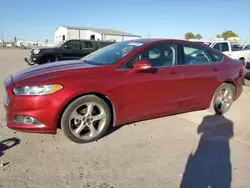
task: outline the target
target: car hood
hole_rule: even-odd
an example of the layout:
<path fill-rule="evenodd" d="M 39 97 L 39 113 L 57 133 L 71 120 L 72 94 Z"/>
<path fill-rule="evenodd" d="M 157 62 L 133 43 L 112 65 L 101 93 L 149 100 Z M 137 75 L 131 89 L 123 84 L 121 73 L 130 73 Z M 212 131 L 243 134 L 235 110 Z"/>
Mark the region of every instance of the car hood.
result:
<path fill-rule="evenodd" d="M 63 74 L 67 73 L 67 72 L 75 70 L 76 71 L 80 69 L 90 68 L 97 67 L 97 66 L 85 63 L 85 62 L 78 60 L 72 60 L 68 61 L 63 61 L 38 65 L 28 68 L 19 72 L 15 73 L 12 77 L 14 84 L 23 80 L 33 79 L 39 77 L 40 80 L 48 80 L 50 76 L 54 77 L 63 76 Z"/>

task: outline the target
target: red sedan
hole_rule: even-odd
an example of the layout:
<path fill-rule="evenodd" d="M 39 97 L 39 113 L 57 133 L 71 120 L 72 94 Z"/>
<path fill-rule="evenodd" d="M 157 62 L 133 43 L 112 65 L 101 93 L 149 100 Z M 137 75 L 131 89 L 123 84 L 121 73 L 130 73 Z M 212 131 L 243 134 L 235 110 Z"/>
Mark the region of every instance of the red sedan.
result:
<path fill-rule="evenodd" d="M 148 39 L 119 42 L 105 47 L 86 56 L 79 60 L 59 62 L 32 67 L 10 76 L 5 82 L 6 94 L 4 98 L 4 102 L 7 113 L 7 126 L 12 129 L 28 132 L 56 134 L 57 128 L 62 129 L 67 137 L 74 142 L 83 143 L 96 140 L 104 135 L 109 126 L 116 126 L 128 123 L 167 115 L 211 108 L 216 114 L 224 114 L 229 110 L 232 104 L 242 93 L 244 80 L 242 62 L 234 60 L 219 52 L 204 45 L 182 40 Z"/>

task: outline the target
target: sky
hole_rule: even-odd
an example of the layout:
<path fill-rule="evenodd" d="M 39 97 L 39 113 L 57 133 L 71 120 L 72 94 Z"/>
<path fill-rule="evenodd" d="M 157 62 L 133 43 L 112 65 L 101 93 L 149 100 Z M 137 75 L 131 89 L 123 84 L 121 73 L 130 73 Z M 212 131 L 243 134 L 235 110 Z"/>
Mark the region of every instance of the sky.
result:
<path fill-rule="evenodd" d="M 139 35 L 143 37 L 178 38 L 183 39 L 185 33 L 190 31 L 196 34 L 199 33 L 205 38 L 214 37 L 226 30 L 232 30 L 244 39 L 250 42 L 250 0 L 157 0 L 79 0 L 44 0 L 40 1 L 28 0 L 0 0 L 0 18 L 2 21 L 4 40 L 16 37 L 28 40 L 43 41 L 47 40 L 54 41 L 54 31 L 61 25 L 89 27 L 115 29 Z"/>

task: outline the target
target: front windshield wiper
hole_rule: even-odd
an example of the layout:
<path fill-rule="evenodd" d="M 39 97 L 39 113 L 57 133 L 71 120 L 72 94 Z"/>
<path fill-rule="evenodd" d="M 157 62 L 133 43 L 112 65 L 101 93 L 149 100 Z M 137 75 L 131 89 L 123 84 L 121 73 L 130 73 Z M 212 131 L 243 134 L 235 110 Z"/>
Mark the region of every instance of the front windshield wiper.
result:
<path fill-rule="evenodd" d="M 83 62 L 91 65 L 99 65 L 97 64 L 96 64 L 91 61 L 86 60 L 82 60 Z"/>
<path fill-rule="evenodd" d="M 91 62 L 86 60 L 82 60 L 83 62 L 89 64 L 93 64 Z"/>

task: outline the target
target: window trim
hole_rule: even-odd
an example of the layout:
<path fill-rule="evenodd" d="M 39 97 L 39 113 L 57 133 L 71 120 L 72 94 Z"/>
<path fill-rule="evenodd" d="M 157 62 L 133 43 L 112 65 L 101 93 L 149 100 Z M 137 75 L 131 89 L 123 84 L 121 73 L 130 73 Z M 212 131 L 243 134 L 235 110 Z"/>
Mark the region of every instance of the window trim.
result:
<path fill-rule="evenodd" d="M 175 42 L 165 42 L 165 41 L 160 43 L 154 44 L 153 44 L 147 47 L 140 51 L 135 55 L 132 57 L 127 61 L 122 64 L 117 70 L 120 71 L 130 70 L 133 68 L 127 68 L 123 66 L 125 66 L 131 61 L 135 58 L 139 56 L 142 52 L 151 48 L 153 48 L 160 45 L 169 44 L 175 45 L 176 54 L 174 55 L 176 56 L 175 61 L 176 61 L 175 65 L 171 66 L 156 66 L 151 68 L 158 68 L 156 69 L 163 68 L 171 68 L 175 67 L 179 65 L 180 58 L 179 55 L 179 48 L 178 50 L 179 43 Z"/>

